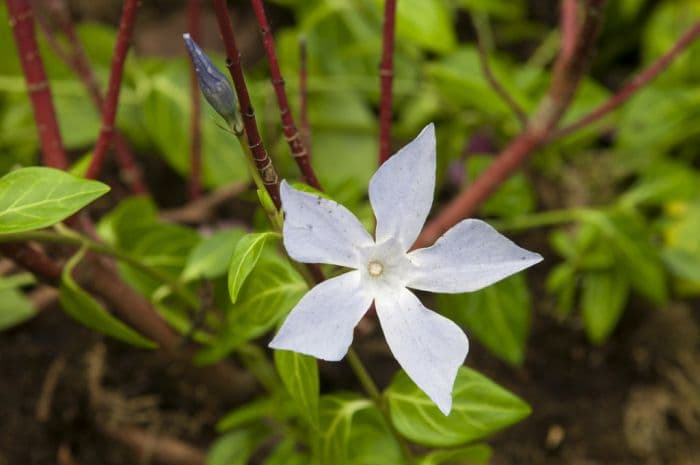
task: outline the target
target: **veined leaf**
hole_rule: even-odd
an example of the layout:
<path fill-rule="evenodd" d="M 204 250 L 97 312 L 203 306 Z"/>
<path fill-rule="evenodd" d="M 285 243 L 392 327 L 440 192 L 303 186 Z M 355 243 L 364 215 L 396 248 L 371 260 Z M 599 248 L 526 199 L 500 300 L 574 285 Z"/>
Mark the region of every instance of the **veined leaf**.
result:
<path fill-rule="evenodd" d="M 343 465 L 347 463 L 347 455 L 348 441 L 354 415 L 363 410 L 373 408 L 372 402 L 368 399 L 349 393 L 323 396 L 320 402 L 321 439 L 320 454 L 320 463 L 338 465 Z"/>
<path fill-rule="evenodd" d="M 73 270 L 82 259 L 84 255 L 83 249 L 70 259 L 63 270 L 59 291 L 59 300 L 63 309 L 68 315 L 89 328 L 135 346 L 147 348 L 156 348 L 155 344 L 113 316 L 98 302 L 80 287 L 72 277 Z"/>
<path fill-rule="evenodd" d="M 435 404 L 413 383 L 404 372 L 400 371 L 386 391 L 389 403 L 392 422 L 398 431 L 407 438 L 417 443 L 436 447 L 455 446 L 487 436 L 526 417 L 532 411 L 527 404 L 513 394 L 494 383 L 484 376 L 469 368 L 460 367 L 457 375 L 453 392 L 453 406 L 449 417 L 442 414 Z"/>
<path fill-rule="evenodd" d="M 257 263 L 260 257 L 267 240 L 272 237 L 278 236 L 278 234 L 271 232 L 264 232 L 262 233 L 252 233 L 248 234 L 239 240 L 235 248 L 230 262 L 228 276 L 228 286 L 232 304 L 237 302 L 240 290 L 246 279 Z"/>
<path fill-rule="evenodd" d="M 320 389 L 319 382 L 318 366 L 315 358 L 289 351 L 281 350 L 275 350 L 274 355 L 275 366 L 289 394 L 302 417 L 306 420 L 313 430 L 318 431 L 319 425 L 319 393 Z"/>
<path fill-rule="evenodd" d="M 0 234 L 15 233 L 43 228 L 57 223 L 75 213 L 94 200 L 109 191 L 109 186 L 96 181 L 81 179 L 59 170 L 45 167 L 29 167 L 16 170 L 0 178 Z"/>
<path fill-rule="evenodd" d="M 184 269 L 182 273 L 182 279 L 186 281 L 201 278 L 207 278 L 211 279 L 222 275 L 225 273 L 237 244 L 244 235 L 243 229 L 232 229 L 231 230 L 221 231 L 201 240 L 191 251 Z"/>

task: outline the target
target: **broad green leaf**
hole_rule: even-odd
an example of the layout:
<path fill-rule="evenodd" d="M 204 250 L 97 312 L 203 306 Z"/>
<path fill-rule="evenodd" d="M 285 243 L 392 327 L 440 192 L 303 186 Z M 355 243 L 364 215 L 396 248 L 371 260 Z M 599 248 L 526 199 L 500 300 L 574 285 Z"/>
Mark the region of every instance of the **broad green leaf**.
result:
<path fill-rule="evenodd" d="M 261 423 L 255 425 L 228 433 L 217 439 L 211 447 L 208 452 L 206 460 L 206 465 L 246 465 L 255 451 L 261 444 L 269 434 L 268 428 Z"/>
<path fill-rule="evenodd" d="M 260 257 L 266 242 L 269 238 L 278 236 L 278 234 L 271 232 L 264 232 L 262 233 L 251 233 L 246 235 L 239 240 L 236 245 L 230 260 L 228 275 L 228 287 L 232 303 L 236 303 L 241 289 L 246 279 L 256 265 Z"/>
<path fill-rule="evenodd" d="M 397 3 L 396 20 L 396 35 L 400 38 L 429 50 L 441 53 L 446 53 L 453 49 L 456 44 L 452 16 L 445 0 L 403 0 Z"/>
<path fill-rule="evenodd" d="M 241 228 L 217 232 L 210 237 L 204 238 L 192 249 L 182 274 L 182 279 L 186 281 L 202 278 L 206 278 L 211 279 L 225 274 L 236 245 L 245 233 Z"/>
<path fill-rule="evenodd" d="M 581 305 L 586 332 L 590 340 L 595 343 L 601 343 L 607 338 L 615 327 L 621 316 L 630 291 L 629 281 L 625 272 L 617 267 L 601 271 L 589 271 L 584 274 L 582 280 L 582 290 Z"/>
<path fill-rule="evenodd" d="M 73 256 L 66 265 L 62 274 L 59 290 L 59 300 L 64 311 L 70 316 L 87 327 L 137 347 L 152 348 L 158 347 L 153 342 L 144 337 L 112 315 L 97 301 L 79 286 L 72 277 L 73 270 L 82 259 L 84 254 L 84 249 Z"/>
<path fill-rule="evenodd" d="M 274 410 L 275 403 L 273 398 L 268 397 L 264 397 L 259 399 L 254 400 L 234 409 L 217 422 L 216 427 L 217 431 L 221 432 L 226 431 L 249 424 L 261 421 L 263 417 L 271 415 Z"/>
<path fill-rule="evenodd" d="M 115 246 L 128 247 L 128 245 L 134 243 L 142 235 L 144 230 L 150 227 L 158 221 L 157 216 L 157 207 L 151 198 L 146 196 L 133 196 L 123 200 L 111 211 L 100 220 L 97 227 L 100 237 L 107 242 Z"/>
<path fill-rule="evenodd" d="M 343 465 L 348 463 L 348 444 L 354 415 L 363 410 L 375 408 L 370 400 L 350 393 L 321 396 L 320 407 L 321 435 L 320 458 L 319 462 L 323 464 Z"/>
<path fill-rule="evenodd" d="M 236 303 L 225 309 L 226 319 L 216 342 L 201 351 L 196 358 L 198 363 L 210 363 L 219 360 L 244 343 L 274 328 L 301 298 L 308 288 L 304 280 L 299 274 L 287 261 L 274 254 L 263 254 L 257 266 L 253 269 L 241 290 Z"/>
<path fill-rule="evenodd" d="M 523 276 L 518 274 L 476 292 L 460 294 L 444 294 L 438 296 L 438 304 L 441 312 L 467 328 L 469 334 L 473 334 L 481 342 L 495 354 L 509 363 L 517 365 L 523 363 L 530 321 L 530 296 Z"/>
<path fill-rule="evenodd" d="M 20 168 L 0 178 L 0 234 L 15 233 L 43 228 L 57 223 L 75 213 L 94 200 L 109 191 L 109 187 L 99 182 L 77 178 L 60 170 L 43 167 Z"/>
<path fill-rule="evenodd" d="M 359 411 L 353 416 L 347 446 L 347 452 L 348 462 L 353 465 L 373 465 L 380 464 L 407 465 L 402 454 L 400 446 L 391 431 L 386 421 L 378 409 L 374 407 Z"/>
<path fill-rule="evenodd" d="M 21 323 L 33 317 L 37 313 L 31 302 L 20 290 L 13 287 L 2 287 L 0 290 L 0 331 L 8 329 Z M 0 286 L 7 280 L 3 278 L 0 281 Z"/>
<path fill-rule="evenodd" d="M 308 465 L 312 463 L 310 458 L 307 455 L 300 451 L 294 441 L 290 439 L 285 439 L 277 445 L 263 463 L 263 465 Z"/>
<path fill-rule="evenodd" d="M 457 446 L 467 442 L 483 438 L 526 417 L 532 411 L 527 404 L 513 394 L 494 383 L 484 376 L 469 368 L 460 367 L 454 386 L 452 411 L 449 416 L 443 415 L 434 404 L 408 377 L 403 371 L 399 372 L 385 392 L 389 402 L 391 416 L 393 424 L 400 433 L 414 442 L 430 446 L 442 447 Z"/>
<path fill-rule="evenodd" d="M 478 444 L 455 449 L 437 450 L 429 453 L 418 460 L 418 465 L 431 465 L 454 464 L 458 463 L 464 465 L 477 465 L 487 463 L 492 454 L 492 450 L 488 445 L 482 444 Z"/>
<path fill-rule="evenodd" d="M 319 393 L 320 389 L 319 382 L 318 366 L 315 358 L 305 355 L 283 350 L 275 350 L 274 355 L 275 365 L 280 377 L 297 409 L 313 430 L 318 431 L 319 425 Z"/>

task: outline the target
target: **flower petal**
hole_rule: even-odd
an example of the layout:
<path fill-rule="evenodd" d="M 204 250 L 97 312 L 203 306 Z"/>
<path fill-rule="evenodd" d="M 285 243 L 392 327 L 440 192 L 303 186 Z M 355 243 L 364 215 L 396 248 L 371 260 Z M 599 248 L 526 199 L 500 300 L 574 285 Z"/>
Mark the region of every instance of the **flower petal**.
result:
<path fill-rule="evenodd" d="M 435 126 L 431 123 L 423 129 L 417 137 L 385 162 L 372 177 L 369 186 L 369 197 L 377 220 L 376 233 L 376 242 L 380 243 L 391 238 L 397 238 L 404 251 L 408 250 L 418 236 L 428 215 L 432 204 L 435 184 L 436 160 Z"/>
<path fill-rule="evenodd" d="M 269 346 L 274 349 L 289 350 L 313 356 L 324 360 L 335 361 L 340 360 L 346 353 L 352 341 L 354 328 L 368 309 L 372 301 L 372 296 L 360 287 L 361 277 L 359 271 L 352 271 L 320 283 L 308 292 L 292 310 Z"/>
<path fill-rule="evenodd" d="M 362 247 L 368 247 L 374 243 L 371 237 L 358 220 L 349 210 L 335 202 L 316 195 L 300 191 L 290 186 L 286 181 L 282 181 L 280 189 L 283 209 L 285 213 L 283 229 L 283 239 L 286 250 L 293 259 L 306 263 L 323 263 L 351 267 L 358 267 L 358 250 Z"/>
<path fill-rule="evenodd" d="M 440 293 L 460 293 L 478 290 L 537 263 L 543 259 L 540 255 L 521 248 L 483 221 L 467 218 L 449 230 L 430 247 L 413 251 L 407 254 L 415 266 L 406 287 Z"/>
<path fill-rule="evenodd" d="M 378 316 L 389 347 L 400 365 L 417 386 L 427 394 L 445 415 L 449 414 L 452 404 L 452 391 L 455 377 L 467 354 L 469 346 L 467 337 L 457 325 L 448 319 L 424 307 L 415 295 L 407 289 L 401 288 L 392 294 L 383 294 L 377 297 L 375 301 Z"/>

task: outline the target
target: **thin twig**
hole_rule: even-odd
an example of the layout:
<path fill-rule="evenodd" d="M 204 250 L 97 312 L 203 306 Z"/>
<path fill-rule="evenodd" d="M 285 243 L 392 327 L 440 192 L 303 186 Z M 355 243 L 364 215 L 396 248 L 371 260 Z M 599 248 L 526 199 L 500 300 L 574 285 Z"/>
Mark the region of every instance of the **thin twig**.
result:
<path fill-rule="evenodd" d="M 553 77 L 549 90 L 524 132 L 514 139 L 498 156 L 485 172 L 455 198 L 433 219 L 424 228 L 413 247 L 423 247 L 431 244 L 446 231 L 462 219 L 473 214 L 480 205 L 539 148 L 544 145 L 570 104 L 586 69 L 603 18 L 602 11 L 607 0 L 588 0 L 585 9 L 586 13 L 578 34 L 574 51 L 570 56 L 560 55 L 554 66 Z"/>
<path fill-rule="evenodd" d="M 522 127 L 526 127 L 528 119 L 525 111 L 509 93 L 498 80 L 493 73 L 489 63 L 488 55 L 490 51 L 491 45 L 490 46 L 488 18 L 476 14 L 472 14 L 472 21 L 476 34 L 476 39 L 481 68 L 485 78 L 494 91 L 506 104 L 511 110 L 518 120 Z"/>
<path fill-rule="evenodd" d="M 194 67 L 190 67 L 190 97 L 191 103 L 190 126 L 190 160 L 191 164 L 189 190 L 190 200 L 196 200 L 201 197 L 202 189 L 202 139 L 201 116 L 201 103 L 199 87 L 196 72 Z M 201 32 L 201 0 L 188 0 L 188 31 L 194 41 L 199 43 Z"/>
<path fill-rule="evenodd" d="M 50 89 L 36 39 L 32 9 L 29 0 L 8 0 L 7 4 L 10 23 L 15 39 L 33 111 L 42 150 L 44 165 L 65 170 L 70 164 L 64 150 Z"/>
<path fill-rule="evenodd" d="M 93 152 L 93 156 L 86 172 L 86 178 L 93 179 L 98 177 L 106 157 L 106 153 L 113 139 L 114 127 L 125 61 L 129 48 L 137 11 L 139 4 L 139 0 L 125 0 L 114 50 L 107 92 L 102 111 L 102 126 Z"/>
<path fill-rule="evenodd" d="M 312 159 L 312 143 L 308 112 L 308 64 L 307 45 L 306 38 L 302 36 L 299 42 L 299 108 L 301 132 L 307 152 L 308 158 Z"/>
<path fill-rule="evenodd" d="M 162 210 L 159 214 L 160 218 L 173 222 L 195 224 L 205 223 L 214 217 L 217 208 L 248 189 L 250 184 L 246 182 L 239 182 L 222 187 L 200 198 L 178 208 L 169 210 Z"/>
<path fill-rule="evenodd" d="M 670 50 L 669 50 L 650 66 L 636 76 L 613 96 L 607 101 L 591 112 L 570 125 L 555 132 L 550 138 L 550 140 L 558 139 L 571 134 L 592 123 L 597 121 L 624 103 L 636 92 L 646 85 L 669 66 L 682 52 L 700 36 L 700 20 L 684 33 Z"/>
<path fill-rule="evenodd" d="M 37 22 L 45 35 L 49 46 L 60 59 L 78 76 L 85 87 L 97 111 L 101 114 L 104 106 L 104 98 L 98 81 L 93 71 L 85 50 L 77 35 L 69 12 L 64 0 L 47 0 L 46 5 L 53 20 L 57 22 L 66 38 L 71 50 L 67 50 L 56 40 L 53 30 L 41 16 L 37 16 Z M 122 179 L 134 194 L 142 194 L 148 191 L 143 180 L 143 174 L 126 140 L 116 128 L 113 137 L 113 141 L 116 159 L 120 169 L 120 175 Z"/>
<path fill-rule="evenodd" d="M 310 163 L 307 149 L 294 121 L 289 105 L 285 89 L 285 82 L 282 76 L 275 50 L 274 40 L 262 0 L 252 0 L 252 5 L 261 30 L 262 40 L 269 66 L 271 78 L 281 115 L 283 132 L 296 162 L 306 183 L 317 189 L 322 189 Z"/>
<path fill-rule="evenodd" d="M 379 73 L 380 77 L 379 134 L 379 165 L 383 164 L 390 156 L 391 144 L 392 100 L 393 64 L 395 29 L 396 7 L 397 0 L 385 0 L 383 31 L 382 54 Z"/>
<path fill-rule="evenodd" d="M 214 8 L 220 32 L 224 43 L 227 56 L 227 66 L 232 77 L 238 99 L 248 144 L 253 160 L 267 191 L 277 209 L 281 207 L 279 188 L 279 178 L 264 146 L 258 130 L 257 123 L 245 80 L 241 64 L 241 56 L 234 37 L 233 28 L 225 0 L 214 0 Z"/>

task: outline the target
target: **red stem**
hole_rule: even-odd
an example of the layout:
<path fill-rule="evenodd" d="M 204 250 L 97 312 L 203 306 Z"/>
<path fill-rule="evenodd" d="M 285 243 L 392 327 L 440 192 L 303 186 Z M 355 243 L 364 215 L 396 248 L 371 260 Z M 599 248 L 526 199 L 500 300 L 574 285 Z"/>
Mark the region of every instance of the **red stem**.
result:
<path fill-rule="evenodd" d="M 16 41 L 18 52 L 31 102 L 43 156 L 43 163 L 48 166 L 65 170 L 69 165 L 63 146 L 49 85 L 36 40 L 32 9 L 28 0 L 7 0 L 7 4 L 11 27 Z"/>
<path fill-rule="evenodd" d="M 306 147 L 293 119 L 285 89 L 285 82 L 282 76 L 275 50 L 274 40 L 262 0 L 252 0 L 252 6 L 261 29 L 262 41 L 269 64 L 271 77 L 281 115 L 283 132 L 296 162 L 306 183 L 320 190 L 321 188 L 311 165 Z"/>
<path fill-rule="evenodd" d="M 379 133 L 379 163 L 380 165 L 390 157 L 391 141 L 392 99 L 393 63 L 395 28 L 396 6 L 396 0 L 386 0 L 385 5 L 383 31 L 383 47 L 380 68 L 380 80 Z"/>
<path fill-rule="evenodd" d="M 39 23 L 47 37 L 47 41 L 59 58 L 74 71 L 84 85 L 92 101 L 100 114 L 104 106 L 104 98 L 98 81 L 94 73 L 84 48 L 77 35 L 71 18 L 64 0 L 47 0 L 46 5 L 53 19 L 58 22 L 71 47 L 70 52 L 66 52 L 54 38 L 52 30 L 38 17 Z M 113 140 L 116 158 L 121 170 L 121 177 L 135 195 L 147 192 L 142 173 L 126 140 L 119 132 L 115 131 Z"/>
<path fill-rule="evenodd" d="M 114 131 L 114 127 L 125 60 L 129 47 L 137 11 L 139 4 L 139 0 L 125 0 L 122 12 L 112 63 L 107 92 L 102 113 L 102 126 L 93 153 L 93 157 L 86 173 L 88 179 L 98 178 L 106 157 L 107 150 L 112 142 Z"/>
<path fill-rule="evenodd" d="M 299 45 L 300 54 L 299 58 L 300 62 L 299 67 L 299 96 L 301 132 L 303 137 L 309 159 L 312 159 L 312 149 L 311 132 L 308 113 L 308 66 L 307 47 L 305 38 L 301 38 Z"/>
<path fill-rule="evenodd" d="M 201 197 L 202 191 L 202 140 L 201 117 L 201 103 L 200 94 L 197 77 L 194 67 L 190 67 L 190 83 L 191 103 L 190 126 L 191 145 L 190 150 L 191 161 L 190 182 L 189 188 L 190 196 L 190 200 L 196 200 Z M 199 42 L 201 34 L 201 0 L 188 0 L 188 30 L 192 38 L 195 42 Z"/>
<path fill-rule="evenodd" d="M 227 66 L 232 77 L 239 103 L 248 144 L 254 161 L 266 188 L 275 206 L 279 209 L 281 205 L 279 190 L 279 179 L 265 148 L 259 133 L 253 108 L 245 81 L 240 60 L 241 56 L 236 44 L 231 21 L 228 12 L 225 0 L 214 0 L 214 6 L 215 12 L 227 55 Z"/>
<path fill-rule="evenodd" d="M 560 21 L 561 45 L 561 53 L 564 59 L 569 59 L 574 51 L 576 43 L 578 22 L 577 18 L 578 14 L 578 0 L 562 0 L 561 4 Z"/>
<path fill-rule="evenodd" d="M 700 36 L 700 21 L 692 26 L 674 45 L 670 50 L 669 50 L 655 62 L 635 77 L 611 98 L 590 113 L 584 116 L 572 124 L 559 130 L 552 135 L 551 140 L 557 139 L 568 135 L 600 119 L 621 105 L 636 92 L 647 84 L 668 67 L 676 58 L 681 53 L 695 40 Z"/>
<path fill-rule="evenodd" d="M 498 156 L 485 172 L 472 184 L 454 199 L 433 219 L 428 223 L 417 240 L 413 247 L 423 247 L 431 244 L 446 231 L 462 219 L 475 213 L 478 207 L 540 147 L 545 143 L 571 102 L 580 81 L 587 67 L 594 43 L 602 21 L 602 11 L 606 0 L 588 0 L 586 7 L 586 15 L 578 33 L 573 53 L 568 56 L 561 52 L 554 67 L 553 76 L 549 91 L 542 101 L 535 115 L 530 121 L 525 131 L 510 143 Z"/>

